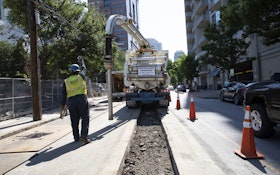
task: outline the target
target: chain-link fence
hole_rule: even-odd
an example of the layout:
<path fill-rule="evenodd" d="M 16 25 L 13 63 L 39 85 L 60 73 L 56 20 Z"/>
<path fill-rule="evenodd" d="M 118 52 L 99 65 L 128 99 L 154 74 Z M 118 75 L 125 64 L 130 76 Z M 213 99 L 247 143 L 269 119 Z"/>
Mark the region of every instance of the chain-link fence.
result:
<path fill-rule="evenodd" d="M 0 121 L 32 113 L 32 106 L 31 85 L 31 79 L 13 78 L 0 78 Z M 42 110 L 45 110 L 57 108 L 60 106 L 61 98 L 61 93 L 63 81 L 61 80 L 41 80 L 41 92 Z M 107 87 L 105 83 L 92 83 L 88 80 L 88 96 L 91 97 L 106 95 L 106 91 Z"/>

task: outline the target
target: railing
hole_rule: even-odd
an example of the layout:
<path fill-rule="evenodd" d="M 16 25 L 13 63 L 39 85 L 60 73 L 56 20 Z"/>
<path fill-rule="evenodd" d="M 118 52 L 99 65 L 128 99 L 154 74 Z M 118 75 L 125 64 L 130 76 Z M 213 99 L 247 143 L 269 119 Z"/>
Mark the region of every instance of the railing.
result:
<path fill-rule="evenodd" d="M 0 121 L 21 116 L 32 113 L 32 106 L 31 85 L 31 79 L 15 78 L 0 78 Z M 63 81 L 61 80 L 41 80 L 41 92 L 42 110 L 53 109 L 59 107 L 61 100 L 61 93 Z M 100 96 L 105 95 L 107 87 L 105 83 L 92 83 L 88 80 L 88 97 Z"/>

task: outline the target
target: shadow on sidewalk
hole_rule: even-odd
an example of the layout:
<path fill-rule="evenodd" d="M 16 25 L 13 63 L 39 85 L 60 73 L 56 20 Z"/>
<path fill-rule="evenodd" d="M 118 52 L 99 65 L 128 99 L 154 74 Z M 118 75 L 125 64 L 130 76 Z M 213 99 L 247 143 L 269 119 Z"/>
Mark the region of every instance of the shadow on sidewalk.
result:
<path fill-rule="evenodd" d="M 29 159 L 30 162 L 27 163 L 27 166 L 33 166 L 41 163 L 44 162 L 50 161 L 59 157 L 66 153 L 68 153 L 72 151 L 74 151 L 79 148 L 85 144 L 81 142 L 72 142 L 65 145 L 59 147 L 52 150 L 51 151 L 52 147 L 50 147 L 47 149 L 41 152 L 36 154 Z M 117 129 L 131 120 L 136 119 L 138 116 L 135 118 L 131 117 L 133 112 L 134 111 L 130 111 L 125 107 L 123 107 L 123 108 L 116 112 L 114 115 L 119 117 L 116 117 L 117 121 L 89 135 L 89 139 L 93 141 L 91 142 L 102 139 L 104 136 Z"/>

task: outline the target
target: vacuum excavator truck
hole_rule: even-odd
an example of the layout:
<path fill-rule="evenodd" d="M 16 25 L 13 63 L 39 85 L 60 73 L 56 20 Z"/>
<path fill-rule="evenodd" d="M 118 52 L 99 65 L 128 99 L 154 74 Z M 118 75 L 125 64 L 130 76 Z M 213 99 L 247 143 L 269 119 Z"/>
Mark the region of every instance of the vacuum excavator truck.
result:
<path fill-rule="evenodd" d="M 161 107 L 165 107 L 169 106 L 170 92 L 166 89 L 170 82 L 170 78 L 166 70 L 168 61 L 168 51 L 158 51 L 150 49 L 135 50 L 137 51 L 129 50 L 126 53 L 126 58 L 124 68 L 124 84 L 129 87 L 125 94 L 126 102 L 127 107 L 135 107 L 143 105 L 141 104 L 154 103 Z"/>
<path fill-rule="evenodd" d="M 159 51 L 152 48 L 149 43 L 142 35 L 139 31 L 133 24 L 131 19 L 127 19 L 125 16 L 119 15 L 113 15 L 109 17 L 109 26 L 112 26 L 114 22 L 119 25 L 126 31 L 131 35 L 131 37 L 137 41 L 139 48 L 135 49 L 131 49 L 126 51 L 126 56 L 124 66 L 124 85 L 128 88 L 125 94 L 126 104 L 127 108 L 135 108 L 143 104 L 147 104 L 151 103 L 155 104 L 160 107 L 168 107 L 170 100 L 170 92 L 166 89 L 170 82 L 170 77 L 167 71 L 167 67 L 169 58 L 167 50 L 163 50 Z M 112 32 L 112 27 L 108 27 L 105 32 L 109 35 L 111 30 Z"/>

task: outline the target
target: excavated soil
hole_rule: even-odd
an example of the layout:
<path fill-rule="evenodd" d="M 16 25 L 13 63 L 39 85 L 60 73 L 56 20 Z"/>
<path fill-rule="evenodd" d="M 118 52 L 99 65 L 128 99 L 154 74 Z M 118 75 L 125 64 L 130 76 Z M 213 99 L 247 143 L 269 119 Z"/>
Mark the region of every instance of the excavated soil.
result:
<path fill-rule="evenodd" d="M 121 174 L 124 175 L 172 175 L 176 174 L 172 165 L 172 161 L 168 145 L 164 131 L 162 127 L 160 119 L 158 118 L 156 110 L 151 108 L 143 109 L 139 117 L 137 122 L 137 126 L 133 137 L 130 144 L 130 147 L 127 154 L 124 159 L 124 165 Z"/>

